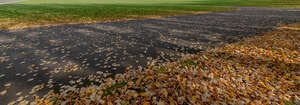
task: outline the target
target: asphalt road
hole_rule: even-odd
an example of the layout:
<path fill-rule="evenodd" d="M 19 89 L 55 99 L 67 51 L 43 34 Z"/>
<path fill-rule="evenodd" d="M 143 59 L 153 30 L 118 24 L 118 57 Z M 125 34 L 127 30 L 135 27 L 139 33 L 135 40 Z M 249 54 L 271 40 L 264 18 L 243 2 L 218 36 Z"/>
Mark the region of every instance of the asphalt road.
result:
<path fill-rule="evenodd" d="M 273 30 L 276 26 L 300 21 L 300 13 L 299 9 L 254 8 L 240 8 L 240 10 L 233 11 L 194 15 L 176 16 L 157 19 L 152 19 L 134 20 L 114 22 L 105 22 L 84 24 L 66 25 L 43 27 L 12 30 L 0 30 L 0 92 L 6 93 L 0 96 L 1 104 L 5 104 L 18 98 L 30 98 L 34 94 L 43 94 L 47 89 L 70 83 L 69 81 L 76 78 L 85 77 L 98 71 L 105 71 L 113 73 L 119 73 L 130 66 L 135 67 L 145 67 L 147 63 L 150 59 L 158 59 L 158 62 L 179 60 L 181 54 L 190 54 L 202 52 L 211 47 L 217 47 L 237 41 L 244 37 L 249 37 L 257 35 L 261 35 L 260 33 Z M 46 88 L 37 93 L 29 94 L 33 87 L 44 83 Z"/>

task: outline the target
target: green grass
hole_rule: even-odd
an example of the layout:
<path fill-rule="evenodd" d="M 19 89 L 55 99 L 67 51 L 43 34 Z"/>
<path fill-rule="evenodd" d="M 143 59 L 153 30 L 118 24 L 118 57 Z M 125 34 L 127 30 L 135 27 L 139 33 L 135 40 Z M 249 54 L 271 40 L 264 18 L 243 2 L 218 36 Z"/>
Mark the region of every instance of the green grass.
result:
<path fill-rule="evenodd" d="M 234 6 L 240 5 L 243 6 L 290 6 L 288 5 L 298 6 L 300 2 L 296 0 L 286 0 L 285 2 L 281 2 L 277 0 L 27 0 L 20 2 L 0 5 L 0 28 L 21 28 L 31 26 L 47 25 L 51 25 L 71 23 L 93 22 L 100 21 L 114 21 L 126 19 L 132 19 L 152 17 L 169 16 L 187 14 L 197 13 L 200 11 L 217 11 L 232 10 L 232 8 L 218 7 L 213 7 L 217 5 Z"/>
<path fill-rule="evenodd" d="M 193 2 L 190 4 L 199 5 L 209 5 L 216 6 L 214 5 L 223 6 L 246 6 L 263 7 L 272 7 L 295 8 L 300 8 L 300 0 L 209 0 L 207 1 Z"/>

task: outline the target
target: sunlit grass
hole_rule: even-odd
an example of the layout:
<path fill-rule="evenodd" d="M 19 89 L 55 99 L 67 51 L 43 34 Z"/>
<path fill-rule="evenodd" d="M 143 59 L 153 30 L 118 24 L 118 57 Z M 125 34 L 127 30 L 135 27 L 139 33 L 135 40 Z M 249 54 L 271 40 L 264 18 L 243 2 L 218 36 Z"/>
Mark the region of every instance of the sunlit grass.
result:
<path fill-rule="evenodd" d="M 300 8 L 300 0 L 210 0 L 209 2 L 205 2 L 201 1 L 197 4 L 207 5 L 211 5 L 228 6 L 247 6 L 264 7 L 275 7 L 292 8 Z"/>
<path fill-rule="evenodd" d="M 233 10 L 230 8 L 218 7 L 198 6 L 194 6 L 182 5 L 188 1 L 200 1 L 198 0 L 174 0 L 174 2 L 170 2 L 171 0 L 113 0 L 84 0 L 86 1 L 78 0 L 26 0 L 28 1 L 19 2 L 10 4 L 0 5 L 0 28 L 21 28 L 30 26 L 51 25 L 73 23 L 93 22 L 102 21 L 115 21 L 127 19 L 132 19 L 152 17 L 157 17 L 178 15 L 198 13 L 200 11 L 214 11 Z"/>
<path fill-rule="evenodd" d="M 179 15 L 188 14 L 193 14 L 201 12 L 216 11 L 222 11 L 231 10 L 234 8 L 218 7 L 214 6 L 256 6 L 279 7 L 297 7 L 300 5 L 300 1 L 296 0 L 26 0 L 20 2 L 5 4 L 0 5 L 0 28 L 4 29 L 11 28 L 22 28 L 31 26 L 52 25 L 62 24 L 79 23 L 87 22 L 110 21 L 116 21 L 120 20 L 133 19 L 153 17 L 158 17 Z"/>

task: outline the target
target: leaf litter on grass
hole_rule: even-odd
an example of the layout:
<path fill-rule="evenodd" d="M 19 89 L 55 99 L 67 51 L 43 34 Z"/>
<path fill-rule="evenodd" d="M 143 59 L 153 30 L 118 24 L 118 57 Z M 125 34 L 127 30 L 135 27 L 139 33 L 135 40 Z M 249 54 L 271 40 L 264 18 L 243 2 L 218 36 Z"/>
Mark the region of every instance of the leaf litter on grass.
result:
<path fill-rule="evenodd" d="M 211 49 L 201 54 L 185 56 L 181 61 L 169 63 L 165 65 L 155 66 L 150 66 L 146 69 L 142 70 L 130 70 L 123 74 L 116 74 L 114 78 L 99 79 L 97 76 L 89 76 L 91 81 L 97 80 L 98 84 L 91 84 L 85 87 L 67 86 L 63 86 L 58 94 L 52 91 L 42 97 L 36 97 L 31 104 L 38 105 L 44 105 L 59 104 L 68 105 L 72 104 L 79 105 L 96 105 L 100 104 L 107 105 L 148 105 L 152 104 L 163 105 L 171 104 L 172 105 L 180 105 L 184 104 L 193 105 L 224 104 L 236 104 L 241 105 L 245 104 L 254 105 L 266 104 L 293 105 L 300 104 L 300 93 L 299 89 L 300 81 L 300 48 L 300 35 L 299 31 L 292 28 L 283 28 L 272 32 L 268 32 L 263 35 L 244 39 L 237 43 L 230 44 L 222 48 Z"/>

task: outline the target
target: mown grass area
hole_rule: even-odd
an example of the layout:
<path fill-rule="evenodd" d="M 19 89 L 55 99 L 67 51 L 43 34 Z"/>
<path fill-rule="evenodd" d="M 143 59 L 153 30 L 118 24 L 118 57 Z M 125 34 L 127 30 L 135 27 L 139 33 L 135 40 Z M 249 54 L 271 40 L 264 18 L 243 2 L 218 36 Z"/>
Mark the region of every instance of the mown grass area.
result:
<path fill-rule="evenodd" d="M 215 7 L 216 6 L 255 6 L 296 7 L 300 6 L 300 1 L 296 0 L 26 0 L 21 2 L 5 4 L 0 5 L 0 28 L 4 29 L 11 28 L 20 28 L 32 26 L 48 25 L 52 25 L 72 23 L 94 22 L 101 21 L 114 21 L 128 19 L 146 18 L 153 17 L 171 16 L 175 15 L 192 14 L 203 12 L 212 11 L 220 11 L 233 10 L 233 8 Z"/>
<path fill-rule="evenodd" d="M 216 6 L 214 5 L 223 6 L 246 6 L 263 7 L 273 7 L 290 8 L 300 8 L 300 0 L 208 0 L 206 1 L 201 1 L 194 3 L 196 2 L 192 2 L 191 4 L 202 5 L 207 5 Z"/>
<path fill-rule="evenodd" d="M 22 2 L 0 5 L 0 28 L 21 28 L 31 26 L 47 25 L 51 25 L 71 23 L 96 22 L 97 21 L 114 21 L 128 19 L 133 19 L 151 17 L 171 16 L 176 15 L 188 14 L 199 13 L 199 11 L 217 11 L 232 10 L 232 8 L 217 7 L 205 6 L 193 6 L 181 5 L 188 2 L 184 2 L 185 0 L 174 0 L 174 2 L 169 2 L 172 0 L 84 0 L 86 1 L 78 0 L 28 0 Z M 198 0 L 186 0 L 188 1 L 200 1 Z"/>

